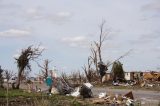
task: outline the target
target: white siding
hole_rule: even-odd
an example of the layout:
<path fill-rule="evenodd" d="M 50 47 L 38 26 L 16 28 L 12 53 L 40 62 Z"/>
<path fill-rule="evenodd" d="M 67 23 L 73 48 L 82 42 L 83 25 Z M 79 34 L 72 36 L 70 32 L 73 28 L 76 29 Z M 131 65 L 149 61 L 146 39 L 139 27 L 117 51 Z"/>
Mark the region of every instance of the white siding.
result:
<path fill-rule="evenodd" d="M 130 72 L 126 72 L 125 75 L 125 79 L 127 80 L 131 80 L 131 73 Z"/>

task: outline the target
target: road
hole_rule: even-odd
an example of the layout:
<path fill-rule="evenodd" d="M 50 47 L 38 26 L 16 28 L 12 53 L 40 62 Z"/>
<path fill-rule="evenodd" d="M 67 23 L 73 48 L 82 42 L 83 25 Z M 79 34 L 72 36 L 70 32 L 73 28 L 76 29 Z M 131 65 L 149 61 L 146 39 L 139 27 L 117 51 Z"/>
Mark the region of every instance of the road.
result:
<path fill-rule="evenodd" d="M 106 87 L 101 88 L 103 87 L 95 87 L 97 88 L 93 88 L 92 90 L 94 94 L 94 95 L 98 95 L 99 93 L 104 92 L 111 93 L 111 92 L 115 94 L 122 94 L 123 95 L 129 92 L 129 91 L 133 91 L 132 92 L 135 98 L 141 99 L 144 98 L 156 100 L 160 100 L 160 92 L 156 91 L 152 91 L 140 90 L 135 90 L 121 89 L 113 89 Z"/>
<path fill-rule="evenodd" d="M 108 87 L 96 87 L 92 89 L 93 95 L 97 96 L 99 93 L 104 92 L 105 92 L 109 95 L 110 93 L 117 94 L 121 94 L 123 95 L 129 92 L 130 91 L 132 91 L 133 95 L 136 101 L 137 100 L 143 101 L 141 102 L 142 106 L 158 106 L 158 105 L 160 102 L 160 92 L 156 91 L 152 91 L 140 90 L 135 90 L 119 89 L 112 89 Z"/>

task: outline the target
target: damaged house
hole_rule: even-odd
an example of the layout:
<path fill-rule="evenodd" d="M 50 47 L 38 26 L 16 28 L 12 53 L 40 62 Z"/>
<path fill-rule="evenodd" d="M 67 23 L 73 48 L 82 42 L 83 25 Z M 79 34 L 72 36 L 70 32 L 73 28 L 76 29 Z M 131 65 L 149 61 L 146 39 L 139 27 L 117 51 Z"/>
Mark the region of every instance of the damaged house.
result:
<path fill-rule="evenodd" d="M 143 72 L 139 72 L 134 71 L 130 72 L 125 72 L 125 79 L 128 81 L 139 80 L 143 78 Z"/>
<path fill-rule="evenodd" d="M 153 72 L 144 72 L 143 76 L 143 80 L 156 81 L 160 81 L 160 72 L 156 72 L 152 71 Z"/>

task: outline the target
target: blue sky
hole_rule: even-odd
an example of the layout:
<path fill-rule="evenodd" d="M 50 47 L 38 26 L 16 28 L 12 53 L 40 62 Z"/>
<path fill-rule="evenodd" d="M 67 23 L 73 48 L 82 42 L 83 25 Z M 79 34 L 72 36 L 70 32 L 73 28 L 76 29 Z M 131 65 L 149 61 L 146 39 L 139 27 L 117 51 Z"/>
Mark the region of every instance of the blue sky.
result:
<path fill-rule="evenodd" d="M 160 42 L 160 0 L 0 0 L 0 64 L 3 68 L 18 71 L 13 57 L 19 53 L 21 49 L 26 47 L 30 45 L 38 45 L 40 42 L 42 47 L 46 49 L 42 56 L 40 57 L 39 61 L 41 64 L 43 60 L 46 59 L 52 60 L 50 67 L 56 66 L 60 71 L 70 72 L 74 70 L 82 70 L 82 66 L 87 63 L 87 58 L 90 54 L 89 48 L 92 41 L 98 39 L 99 31 L 99 25 L 101 24 L 102 20 L 106 20 L 105 28 L 107 28 L 109 32 L 109 35 L 103 46 L 103 51 L 102 53 L 104 62 L 108 61 L 112 61 L 127 52 L 128 50 L 133 49 L 129 56 L 125 57 L 120 61 L 124 64 L 124 68 L 126 71 L 137 70 L 156 70 L 160 65 Z M 37 68 L 35 63 L 32 63 L 32 69 L 35 70 L 31 73 L 36 73 L 40 70 Z"/>

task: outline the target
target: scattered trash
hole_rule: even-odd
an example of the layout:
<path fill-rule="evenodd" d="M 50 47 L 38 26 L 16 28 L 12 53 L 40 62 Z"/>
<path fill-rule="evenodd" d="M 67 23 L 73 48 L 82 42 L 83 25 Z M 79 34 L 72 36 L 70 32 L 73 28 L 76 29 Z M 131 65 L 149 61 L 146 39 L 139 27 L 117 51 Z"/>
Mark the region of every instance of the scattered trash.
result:
<path fill-rule="evenodd" d="M 105 93 L 101 93 L 99 94 L 99 98 L 103 98 L 106 97 L 107 93 L 106 95 L 106 91 Z"/>
<path fill-rule="evenodd" d="M 94 104 L 108 104 L 110 106 L 116 106 L 120 105 L 121 106 L 122 105 L 123 106 L 127 105 L 125 106 L 134 106 L 134 102 L 133 97 L 134 99 L 132 92 L 128 92 L 128 93 L 124 95 L 126 96 L 122 96 L 121 94 L 111 94 L 106 97 L 106 93 L 101 93 L 99 94 L 99 98 L 94 98 L 92 102 Z"/>
<path fill-rule="evenodd" d="M 134 106 L 134 101 L 131 99 L 127 99 L 126 104 L 128 106 Z"/>
<path fill-rule="evenodd" d="M 53 94 L 59 94 L 58 90 L 56 89 L 58 88 L 52 87 L 51 92 Z"/>
<path fill-rule="evenodd" d="M 84 85 L 91 89 L 92 87 L 93 89 L 93 85 L 89 83 L 84 83 Z"/>
<path fill-rule="evenodd" d="M 151 84 L 147 84 L 148 87 L 153 87 L 155 85 Z"/>
<path fill-rule="evenodd" d="M 80 95 L 80 91 L 79 93 L 80 88 L 78 87 L 76 91 L 71 93 L 71 96 L 75 97 L 79 97 Z"/>
<path fill-rule="evenodd" d="M 119 86 L 119 84 L 120 83 L 116 82 L 111 83 L 115 86 Z"/>
<path fill-rule="evenodd" d="M 39 87 L 36 92 L 41 92 L 41 89 Z"/>
<path fill-rule="evenodd" d="M 144 87 L 146 84 L 146 82 L 144 81 L 139 85 L 142 87 Z"/>
<path fill-rule="evenodd" d="M 110 104 L 110 101 L 104 99 L 96 98 L 97 99 L 93 99 L 92 102 L 94 104 Z"/>
<path fill-rule="evenodd" d="M 67 96 L 71 96 L 76 97 L 82 96 L 84 98 L 89 98 L 93 97 L 93 95 L 91 89 L 93 86 L 93 85 L 89 83 L 85 83 L 80 87 L 78 87 L 75 91 L 70 93 L 71 94 L 67 94 Z"/>

